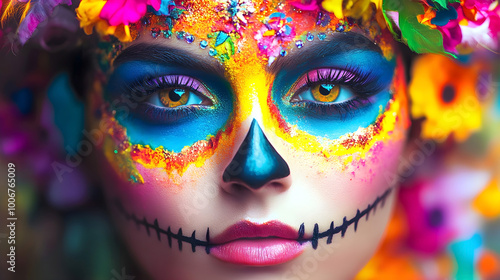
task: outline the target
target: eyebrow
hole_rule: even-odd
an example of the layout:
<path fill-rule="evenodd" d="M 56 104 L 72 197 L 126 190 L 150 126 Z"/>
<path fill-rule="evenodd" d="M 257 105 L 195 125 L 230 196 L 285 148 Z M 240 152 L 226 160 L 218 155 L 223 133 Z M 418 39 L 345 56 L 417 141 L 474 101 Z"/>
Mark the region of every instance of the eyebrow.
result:
<path fill-rule="evenodd" d="M 187 51 L 171 47 L 154 44 L 142 43 L 138 43 L 127 48 L 120 53 L 113 62 L 113 66 L 116 67 L 126 62 L 133 61 L 144 61 L 191 69 L 201 70 L 208 73 L 214 73 L 220 76 L 224 76 L 224 68 L 214 60 L 213 62 L 203 59 Z"/>
<path fill-rule="evenodd" d="M 267 70 L 271 73 L 276 73 L 283 69 L 293 69 L 325 57 L 362 50 L 374 51 L 382 55 L 382 51 L 378 45 L 365 36 L 358 33 L 350 32 L 336 33 L 331 40 L 326 41 L 321 41 L 315 44 L 292 53 L 286 56 L 277 58 L 270 66 Z"/>

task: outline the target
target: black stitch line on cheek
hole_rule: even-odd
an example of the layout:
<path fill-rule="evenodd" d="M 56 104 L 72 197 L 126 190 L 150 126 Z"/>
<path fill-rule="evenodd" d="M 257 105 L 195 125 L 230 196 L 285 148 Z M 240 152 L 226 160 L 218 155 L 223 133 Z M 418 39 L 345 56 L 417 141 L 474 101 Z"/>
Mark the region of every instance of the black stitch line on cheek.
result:
<path fill-rule="evenodd" d="M 170 248 L 172 248 L 172 234 L 170 229 L 170 225 L 167 230 L 168 242 Z"/>
<path fill-rule="evenodd" d="M 158 221 L 159 220 L 155 219 L 154 224 L 154 229 L 156 230 L 158 241 L 161 241 L 161 237 L 159 229 L 160 229 L 159 226 Z"/>
<path fill-rule="evenodd" d="M 155 219 L 154 223 L 150 224 L 145 217 L 140 221 L 134 214 L 129 214 L 124 208 L 120 201 L 116 199 L 115 204 L 118 210 L 124 217 L 128 221 L 132 220 L 136 225 L 139 230 L 141 225 L 145 227 L 150 237 L 150 228 L 155 230 L 158 240 L 161 241 L 161 234 L 167 235 L 169 247 L 172 248 L 172 239 L 177 240 L 178 246 L 182 252 L 182 243 L 185 242 L 189 243 L 193 252 L 195 253 L 196 247 L 200 246 L 205 247 L 205 251 L 209 254 L 211 245 L 209 243 L 209 229 L 207 228 L 206 241 L 199 240 L 195 238 L 195 232 L 194 230 L 191 236 L 184 236 L 182 233 L 182 228 L 179 228 L 178 233 L 174 235 L 169 226 L 166 231 L 160 227 L 157 219 Z"/>
<path fill-rule="evenodd" d="M 321 238 L 327 237 L 327 244 L 330 244 L 332 241 L 333 235 L 340 233 L 343 238 L 347 230 L 350 225 L 354 223 L 354 230 L 357 231 L 357 226 L 360 219 L 364 216 L 366 216 L 366 220 L 368 220 L 368 216 L 371 210 L 375 213 L 377 205 L 380 203 L 382 208 L 384 207 L 386 199 L 392 191 L 392 188 L 388 188 L 381 196 L 377 197 L 375 201 L 362 211 L 358 209 L 356 215 L 352 219 L 348 220 L 344 216 L 342 225 L 334 228 L 334 222 L 332 221 L 329 229 L 323 232 L 318 233 L 318 224 L 315 224 L 312 237 L 309 239 L 304 239 L 304 224 L 301 225 L 298 232 L 299 237 L 297 240 L 300 244 L 311 240 L 312 247 L 317 250 L 318 243 L 318 239 L 323 239 Z"/>
<path fill-rule="evenodd" d="M 329 234 L 328 233 L 327 244 L 328 244 L 332 243 L 332 239 L 334 234 L 334 222 L 332 221 L 330 225 Z"/>
<path fill-rule="evenodd" d="M 210 244 L 209 229 L 208 227 L 207 229 L 206 236 L 206 240 L 207 244 Z M 205 249 L 207 254 L 211 253 L 210 252 L 210 246 L 206 246 Z"/>
<path fill-rule="evenodd" d="M 166 235 L 167 237 L 169 247 L 172 248 L 172 239 L 176 239 L 180 252 L 183 247 L 182 243 L 185 242 L 191 245 L 192 252 L 196 252 L 196 247 L 200 246 L 205 248 L 205 252 L 209 255 L 211 247 L 216 246 L 215 244 L 210 244 L 210 233 L 209 228 L 207 228 L 206 235 L 206 241 L 196 239 L 196 231 L 192 232 L 191 236 L 184 236 L 180 227 L 177 234 L 172 232 L 170 226 L 165 230 L 161 228 L 157 219 L 154 220 L 153 224 L 150 224 L 144 216 L 142 220 L 137 218 L 135 214 L 131 214 L 126 211 L 120 201 L 116 198 L 115 203 L 118 210 L 127 221 L 131 221 L 135 223 L 139 231 L 141 226 L 144 226 L 147 232 L 148 236 L 151 236 L 150 229 L 156 230 L 157 240 L 161 242 L 161 234 Z M 299 228 L 297 241 L 301 244 L 310 241 L 314 249 L 317 249 L 319 239 L 327 237 L 327 244 L 332 243 L 333 235 L 340 233 L 343 238 L 349 226 L 354 223 L 354 230 L 357 231 L 358 221 L 364 216 L 366 216 L 366 221 L 372 209 L 375 214 L 377 205 L 380 203 L 382 208 L 385 204 L 386 198 L 392 192 L 392 187 L 384 192 L 381 196 L 377 197 L 375 201 L 362 211 L 357 210 L 356 216 L 349 220 L 344 216 L 342 225 L 335 227 L 333 220 L 331 223 L 329 229 L 323 232 L 319 233 L 319 225 L 315 223 L 312 237 L 308 239 L 304 238 L 305 230 L 305 226 L 303 222 Z"/>
<path fill-rule="evenodd" d="M 196 240 L 195 235 L 196 230 L 195 232 L 194 230 L 191 236 L 191 240 L 192 252 L 195 252 L 196 250 L 196 246 L 194 245 Z"/>
<path fill-rule="evenodd" d="M 182 228 L 179 228 L 178 234 L 177 234 L 176 238 L 178 241 L 179 250 L 182 251 L 182 239 L 181 241 L 182 233 Z"/>
<path fill-rule="evenodd" d="M 318 244 L 319 227 L 317 223 L 314 226 L 313 235 L 311 240 L 312 246 L 315 250 L 317 248 Z"/>
<path fill-rule="evenodd" d="M 298 235 L 298 242 L 301 244 L 305 242 L 304 240 L 303 242 L 303 237 L 305 232 L 305 228 L 304 223 L 302 223 L 299 228 Z"/>

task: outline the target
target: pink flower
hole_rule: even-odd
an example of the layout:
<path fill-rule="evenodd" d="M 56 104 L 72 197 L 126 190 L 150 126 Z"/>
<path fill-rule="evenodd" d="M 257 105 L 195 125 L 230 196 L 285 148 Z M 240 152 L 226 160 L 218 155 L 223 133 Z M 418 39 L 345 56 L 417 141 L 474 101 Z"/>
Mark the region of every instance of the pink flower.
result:
<path fill-rule="evenodd" d="M 445 39 L 445 50 L 446 48 L 446 40 L 448 39 L 450 45 L 456 43 L 450 41 L 451 37 L 455 41 L 459 38 L 464 45 L 475 48 L 477 45 L 481 45 L 490 49 L 496 49 L 498 46 L 498 38 L 500 35 L 500 5 L 491 5 L 495 1 L 489 0 L 465 0 L 462 6 L 458 6 L 457 10 L 459 14 L 459 18 L 452 23 L 455 25 L 454 29 L 460 28 L 462 31 L 453 30 L 447 24 L 448 29 L 447 31 L 439 30 L 442 32 Z M 467 24 L 457 24 L 464 19 L 467 19 Z M 460 32 L 460 37 L 454 37 L 459 34 Z"/>
<path fill-rule="evenodd" d="M 407 246 L 420 253 L 432 255 L 444 251 L 451 241 L 469 238 L 480 229 L 480 222 L 470 206 L 473 200 L 487 184 L 491 178 L 487 171 L 469 169 L 457 166 L 449 170 L 441 169 L 435 172 L 439 175 L 417 181 L 400 189 L 399 198 L 407 218 L 408 227 Z"/>
<path fill-rule="evenodd" d="M 306 0 L 305 2 L 300 0 L 295 0 L 297 1 L 291 1 L 290 4 L 291 5 L 296 8 L 301 10 L 308 11 L 317 11 L 321 8 L 320 7 L 317 0 Z"/>
<path fill-rule="evenodd" d="M 260 30 L 258 30 L 254 38 L 257 40 L 261 53 L 269 57 L 270 64 L 280 53 L 283 48 L 283 45 L 288 42 L 291 42 L 295 36 L 295 33 L 293 29 L 289 24 L 292 22 L 292 18 L 288 17 L 282 13 L 272 13 L 269 17 L 264 23 Z"/>
<path fill-rule="evenodd" d="M 152 6 L 156 11 L 160 9 L 161 4 L 161 0 L 108 0 L 99 15 L 100 18 L 108 21 L 111 26 L 117 26 L 121 24 L 128 25 L 131 23 L 134 23 L 140 20 L 140 18 L 146 14 L 147 8 L 148 5 Z"/>
<path fill-rule="evenodd" d="M 462 31 L 460 27 L 460 26 L 456 20 L 451 20 L 448 24 L 442 27 L 438 26 L 438 30 L 442 33 L 443 37 L 443 46 L 445 50 L 452 53 L 457 53 L 456 46 L 462 42 Z"/>

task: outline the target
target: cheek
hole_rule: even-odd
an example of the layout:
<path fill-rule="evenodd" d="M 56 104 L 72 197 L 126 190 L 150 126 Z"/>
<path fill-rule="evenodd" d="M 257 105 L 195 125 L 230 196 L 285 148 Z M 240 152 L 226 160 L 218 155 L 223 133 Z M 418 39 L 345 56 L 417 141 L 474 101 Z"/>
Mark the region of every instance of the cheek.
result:
<path fill-rule="evenodd" d="M 365 204 L 369 203 L 374 197 L 382 194 L 387 189 L 396 186 L 398 174 L 398 167 L 401 155 L 404 148 L 405 141 L 402 139 L 387 143 L 379 142 L 374 145 L 370 151 L 370 155 L 364 159 L 353 161 L 349 167 L 345 172 L 351 185 L 352 192 L 352 197 L 351 201 L 361 201 Z"/>

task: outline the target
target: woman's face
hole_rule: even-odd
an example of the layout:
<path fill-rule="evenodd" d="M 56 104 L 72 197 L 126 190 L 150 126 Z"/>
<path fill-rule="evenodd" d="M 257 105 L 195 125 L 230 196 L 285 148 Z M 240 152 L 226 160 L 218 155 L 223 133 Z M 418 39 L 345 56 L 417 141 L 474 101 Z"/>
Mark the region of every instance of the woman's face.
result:
<path fill-rule="evenodd" d="M 318 20 L 317 13 L 296 11 L 286 4 L 271 6 L 243 1 L 238 3 L 254 4 L 238 12 L 227 6 L 195 1 L 173 25 L 175 29 L 170 38 L 165 18 L 151 17 L 149 24 L 138 31 L 139 37 L 125 46 L 113 62 L 112 71 L 102 89 L 92 100 L 92 107 L 100 110 L 99 117 L 93 117 L 93 125 L 105 133 L 101 162 L 102 177 L 109 206 L 120 232 L 140 266 L 154 279 L 351 279 L 370 258 L 382 236 L 390 215 L 396 191 L 398 159 L 404 146 L 408 125 L 404 69 L 385 28 L 379 27 L 374 19 L 363 25 L 343 25 L 332 15 Z"/>

